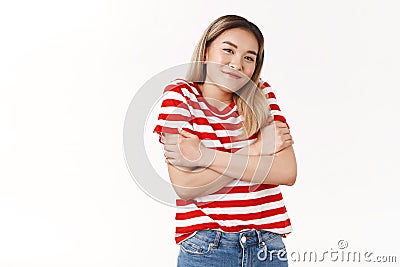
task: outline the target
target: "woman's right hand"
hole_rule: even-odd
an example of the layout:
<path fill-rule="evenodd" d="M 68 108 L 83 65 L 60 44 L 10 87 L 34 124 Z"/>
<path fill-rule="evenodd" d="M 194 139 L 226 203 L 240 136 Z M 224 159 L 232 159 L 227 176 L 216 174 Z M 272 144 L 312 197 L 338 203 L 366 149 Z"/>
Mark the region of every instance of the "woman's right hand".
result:
<path fill-rule="evenodd" d="M 254 151 L 260 155 L 271 155 L 277 153 L 282 150 L 294 144 L 290 131 L 286 123 L 279 121 L 274 121 L 261 128 L 258 134 L 257 141 L 251 145 L 251 151 Z"/>

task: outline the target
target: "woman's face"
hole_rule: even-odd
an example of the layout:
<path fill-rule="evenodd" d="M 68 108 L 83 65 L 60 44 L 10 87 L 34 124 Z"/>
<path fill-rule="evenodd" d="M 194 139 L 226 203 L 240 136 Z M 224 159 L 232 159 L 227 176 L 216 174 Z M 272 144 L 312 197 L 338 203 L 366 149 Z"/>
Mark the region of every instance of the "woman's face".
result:
<path fill-rule="evenodd" d="M 258 43 L 256 38 L 253 33 L 245 29 L 239 28 L 234 28 L 225 31 L 216 38 L 209 46 L 206 50 L 205 62 L 207 62 L 207 73 L 206 82 L 214 83 L 225 89 L 229 89 L 230 92 L 240 89 L 253 75 L 256 65 L 256 60 L 258 53 Z"/>

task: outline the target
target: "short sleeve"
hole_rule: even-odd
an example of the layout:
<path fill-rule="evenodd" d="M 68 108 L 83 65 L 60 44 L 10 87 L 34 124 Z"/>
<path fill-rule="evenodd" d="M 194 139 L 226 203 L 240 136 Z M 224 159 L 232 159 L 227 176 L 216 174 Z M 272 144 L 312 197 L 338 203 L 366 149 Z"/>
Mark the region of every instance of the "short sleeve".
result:
<path fill-rule="evenodd" d="M 277 102 L 276 96 L 274 91 L 273 89 L 267 82 L 260 79 L 258 85 L 258 86 L 262 91 L 266 97 L 268 101 L 271 112 L 271 115 L 273 115 L 275 121 L 281 121 L 287 124 L 288 128 L 289 126 L 286 119 L 283 114 Z"/>
<path fill-rule="evenodd" d="M 158 117 L 156 125 L 153 131 L 154 132 L 159 134 L 159 142 L 163 144 L 165 143 L 164 133 L 174 134 L 178 134 L 181 129 L 191 132 L 193 131 L 192 116 L 189 107 L 188 99 L 185 95 L 185 91 L 187 86 L 186 84 L 177 82 L 179 83 L 171 83 L 166 86 L 163 93 L 161 100 L 161 108 Z"/>

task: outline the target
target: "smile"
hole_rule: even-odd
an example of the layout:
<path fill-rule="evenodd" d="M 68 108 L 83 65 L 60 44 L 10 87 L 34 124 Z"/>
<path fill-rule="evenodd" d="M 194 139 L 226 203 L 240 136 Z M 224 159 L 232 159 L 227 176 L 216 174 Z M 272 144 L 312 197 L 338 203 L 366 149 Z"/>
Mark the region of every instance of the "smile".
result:
<path fill-rule="evenodd" d="M 232 72 L 224 71 L 220 71 L 223 73 L 232 78 L 236 79 L 240 79 L 241 77 L 241 76 Z"/>

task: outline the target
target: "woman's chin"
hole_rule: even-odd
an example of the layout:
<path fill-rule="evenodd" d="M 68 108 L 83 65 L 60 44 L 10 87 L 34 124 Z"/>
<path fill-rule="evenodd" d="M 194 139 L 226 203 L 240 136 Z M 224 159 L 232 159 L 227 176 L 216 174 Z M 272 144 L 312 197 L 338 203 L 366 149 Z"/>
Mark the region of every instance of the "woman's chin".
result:
<path fill-rule="evenodd" d="M 239 78 L 231 77 L 228 75 L 218 75 L 217 77 L 213 77 L 207 82 L 217 85 L 223 90 L 227 92 L 231 92 L 232 93 L 237 91 L 245 85 L 249 80 L 249 79 L 243 77 Z"/>

